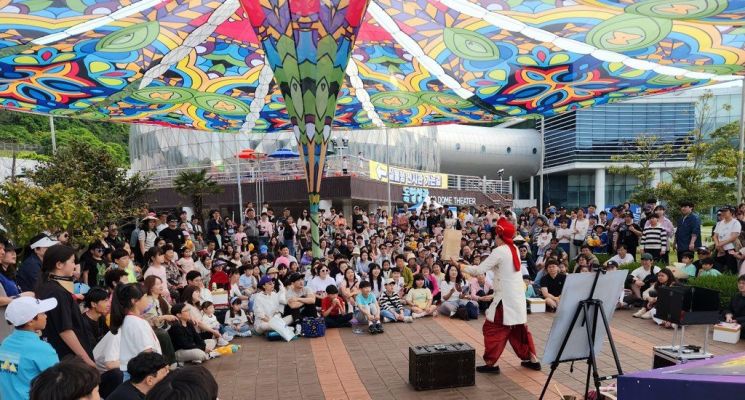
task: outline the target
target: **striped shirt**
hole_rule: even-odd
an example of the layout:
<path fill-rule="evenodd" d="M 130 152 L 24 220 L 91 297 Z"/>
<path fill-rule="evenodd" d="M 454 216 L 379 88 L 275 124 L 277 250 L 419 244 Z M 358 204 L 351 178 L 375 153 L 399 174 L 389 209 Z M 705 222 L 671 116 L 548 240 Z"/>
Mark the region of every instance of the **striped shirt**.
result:
<path fill-rule="evenodd" d="M 394 311 L 399 312 L 403 309 L 402 303 L 397 293 L 389 294 L 386 292 L 381 293 L 379 301 L 381 310 L 390 310 Z"/>
<path fill-rule="evenodd" d="M 643 230 L 643 234 L 641 238 L 641 246 L 646 250 L 656 250 L 667 249 L 667 232 L 662 226 L 658 225 L 656 227 L 648 226 Z"/>

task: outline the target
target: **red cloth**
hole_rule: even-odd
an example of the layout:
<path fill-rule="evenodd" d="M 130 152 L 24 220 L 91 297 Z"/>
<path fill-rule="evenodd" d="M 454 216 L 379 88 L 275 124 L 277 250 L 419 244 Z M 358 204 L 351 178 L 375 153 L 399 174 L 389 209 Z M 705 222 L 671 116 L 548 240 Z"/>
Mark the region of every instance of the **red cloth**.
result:
<path fill-rule="evenodd" d="M 493 323 L 486 318 L 482 329 L 484 337 L 485 352 L 483 357 L 487 365 L 495 365 L 500 357 L 505 348 L 508 341 L 514 350 L 517 356 L 522 360 L 530 360 L 532 355 L 536 354 L 534 342 L 531 334 L 528 329 L 527 324 L 508 326 L 503 325 L 503 307 L 501 303 L 497 306 Z"/>
<path fill-rule="evenodd" d="M 213 286 L 214 283 L 220 288 L 228 290 L 230 285 L 229 276 L 223 271 L 216 271 L 211 274 L 211 278 L 209 284 L 210 290 Z"/>
<path fill-rule="evenodd" d="M 508 245 L 512 254 L 513 261 L 514 267 L 516 271 L 521 271 L 521 263 L 516 249 L 513 242 L 513 238 L 515 235 L 515 228 L 505 217 L 501 217 L 498 221 L 494 229 L 496 235 L 500 237 L 500 239 Z"/>
<path fill-rule="evenodd" d="M 341 307 L 333 309 L 328 316 L 337 316 L 345 314 L 346 307 L 343 299 L 339 296 L 336 297 L 340 300 Z M 323 314 L 332 307 L 332 300 L 329 295 L 320 300 L 321 302 L 321 308 Z"/>

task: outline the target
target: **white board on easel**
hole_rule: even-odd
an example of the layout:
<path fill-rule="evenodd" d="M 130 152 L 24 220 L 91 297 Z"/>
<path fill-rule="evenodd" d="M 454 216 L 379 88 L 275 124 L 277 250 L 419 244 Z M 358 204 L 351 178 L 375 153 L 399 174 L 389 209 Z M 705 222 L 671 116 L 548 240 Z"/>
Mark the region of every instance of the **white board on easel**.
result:
<path fill-rule="evenodd" d="M 559 361 L 566 361 L 584 359 L 588 358 L 590 354 L 588 335 L 586 333 L 586 328 L 583 324 L 582 313 L 573 326 L 570 326 L 575 313 L 580 302 L 589 298 L 596 272 L 590 273 L 574 273 L 568 275 L 564 285 L 557 310 L 544 351 L 542 362 L 549 365 L 555 361 L 565 336 L 571 328 L 569 339 Z M 602 273 L 598 279 L 593 298 L 603 301 L 603 310 L 609 325 L 629 271 L 625 270 Z M 601 320 L 598 315 L 596 334 L 594 340 L 596 356 L 600 354 L 604 340 L 607 335 Z"/>

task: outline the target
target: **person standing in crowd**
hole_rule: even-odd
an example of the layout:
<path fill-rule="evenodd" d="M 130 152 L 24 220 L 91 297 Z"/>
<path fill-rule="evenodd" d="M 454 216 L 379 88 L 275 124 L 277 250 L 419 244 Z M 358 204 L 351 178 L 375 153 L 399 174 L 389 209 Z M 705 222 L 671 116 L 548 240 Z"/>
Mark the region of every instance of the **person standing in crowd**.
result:
<path fill-rule="evenodd" d="M 26 257 L 23 261 L 18 271 L 17 277 L 17 281 L 22 291 L 32 291 L 36 288 L 42 268 L 42 263 L 47 249 L 59 243 L 52 240 L 45 234 L 40 234 L 31 239 L 29 246 L 27 249 Z"/>
<path fill-rule="evenodd" d="M 159 232 L 158 236 L 166 240 L 166 242 L 169 242 L 173 245 L 174 249 L 180 250 L 182 248 L 185 239 L 183 234 L 183 230 L 178 227 L 179 220 L 177 216 L 172 215 L 167 217 L 167 226 Z"/>
<path fill-rule="evenodd" d="M 527 313 L 525 297 L 525 288 L 521 272 L 521 264 L 517 249 L 513 243 L 515 232 L 514 226 L 505 219 L 501 217 L 492 231 L 497 246 L 491 252 L 489 256 L 478 265 L 465 265 L 463 271 L 474 276 L 491 272 L 497 277 L 498 286 L 494 288 L 494 298 L 490 307 L 486 312 L 486 318 L 483 327 L 485 350 L 484 357 L 485 365 L 477 367 L 477 372 L 488 373 L 499 373 L 499 367 L 496 365 L 508 341 L 522 361 L 521 366 L 539 371 L 541 366 L 537 358 L 535 347 L 532 336 L 527 326 Z M 452 261 L 457 264 L 457 260 Z"/>
<path fill-rule="evenodd" d="M 675 232 L 675 248 L 677 251 L 678 262 L 682 262 L 682 255 L 687 251 L 694 252 L 697 248 L 701 247 L 701 221 L 698 215 L 693 212 L 694 208 L 694 203 L 687 201 L 683 201 L 680 205 L 681 216 L 678 222 L 677 230 Z"/>
<path fill-rule="evenodd" d="M 46 327 L 42 331 L 42 336 L 56 351 L 60 359 L 70 355 L 78 357 L 89 366 L 95 368 L 91 344 L 94 340 L 89 337 L 88 330 L 77 303 L 72 295 L 74 291 L 75 255 L 75 250 L 65 245 L 57 244 L 48 248 L 44 254 L 44 259 L 41 271 L 40 282 L 36 290 L 36 297 L 42 300 L 52 298 L 56 300 L 58 306 L 48 312 L 48 319 Z"/>
<path fill-rule="evenodd" d="M 644 252 L 652 255 L 655 261 L 664 261 L 667 253 L 667 245 L 668 243 L 666 230 L 660 225 L 658 215 L 654 213 L 650 215 L 644 228 L 640 243 Z"/>
<path fill-rule="evenodd" d="M 12 334 L 3 340 L 0 346 L 0 398 L 5 399 L 28 399 L 31 381 L 44 370 L 58 363 L 59 359 L 56 352 L 52 346 L 40 339 L 37 333 L 46 327 L 47 318 L 45 313 L 57 307 L 57 301 L 53 298 L 38 300 L 32 297 L 26 296 L 16 298 L 8 305 L 5 315 L 5 320 L 15 328 Z"/>
<path fill-rule="evenodd" d="M 713 232 L 713 238 L 715 246 L 716 268 L 721 272 L 726 272 L 737 273 L 737 260 L 735 256 L 735 241 L 738 240 L 741 230 L 741 225 L 740 221 L 734 218 L 734 208 L 730 206 L 725 206 L 720 209 L 721 219 L 716 225 Z"/>
<path fill-rule="evenodd" d="M 572 221 L 570 228 L 572 236 L 571 235 L 570 250 L 570 259 L 575 259 L 579 251 L 580 247 L 584 244 L 590 226 L 589 221 L 585 216 L 584 210 L 581 207 L 575 210 L 577 218 Z"/>
<path fill-rule="evenodd" d="M 624 245 L 631 256 L 635 258 L 637 249 L 639 244 L 639 240 L 643 233 L 639 225 L 633 222 L 633 215 L 629 210 L 623 214 L 624 222 L 618 225 L 617 243 L 616 246 Z"/>

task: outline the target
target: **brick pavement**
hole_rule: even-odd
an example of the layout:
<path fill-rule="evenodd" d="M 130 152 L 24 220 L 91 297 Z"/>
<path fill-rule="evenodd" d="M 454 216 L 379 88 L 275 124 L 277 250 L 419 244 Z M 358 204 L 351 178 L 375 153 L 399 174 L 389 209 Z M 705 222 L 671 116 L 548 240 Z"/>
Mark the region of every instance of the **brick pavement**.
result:
<path fill-rule="evenodd" d="M 439 317 L 418 320 L 411 324 L 387 324 L 385 333 L 380 335 L 354 334 L 351 329 L 329 330 L 324 338 L 295 340 L 291 342 L 269 342 L 261 337 L 238 339 L 234 342 L 243 346 L 237 354 L 209 361 L 205 365 L 215 376 L 220 387 L 220 400 L 318 399 L 451 400 L 458 399 L 525 400 L 537 398 L 548 371 L 536 372 L 523 369 L 509 346 L 500 361 L 502 375 L 477 375 L 475 387 L 419 392 L 408 386 L 408 347 L 413 345 L 460 341 L 469 343 L 477 349 L 477 366 L 482 363 L 479 353 L 483 350 L 481 331 L 482 319 L 466 322 Z M 673 331 L 660 328 L 650 321 L 631 318 L 631 311 L 622 311 L 615 314 L 611 327 L 624 371 L 628 373 L 652 368 L 652 346 L 670 344 Z M 577 361 L 571 374 L 569 364 L 562 364 L 557 370 L 553 382 L 557 383 L 564 394 L 578 393 L 584 390 L 586 363 Z M 534 314 L 529 316 L 529 324 L 540 357 L 543 351 L 553 319 L 553 314 Z M 716 355 L 745 351 L 745 341 L 734 345 L 710 342 L 710 351 Z M 610 349 L 606 344 L 599 358 L 601 373 L 612 373 L 614 369 Z M 703 326 L 687 329 L 685 343 L 701 345 L 703 341 Z M 552 394 L 549 399 L 557 399 L 558 395 Z"/>

